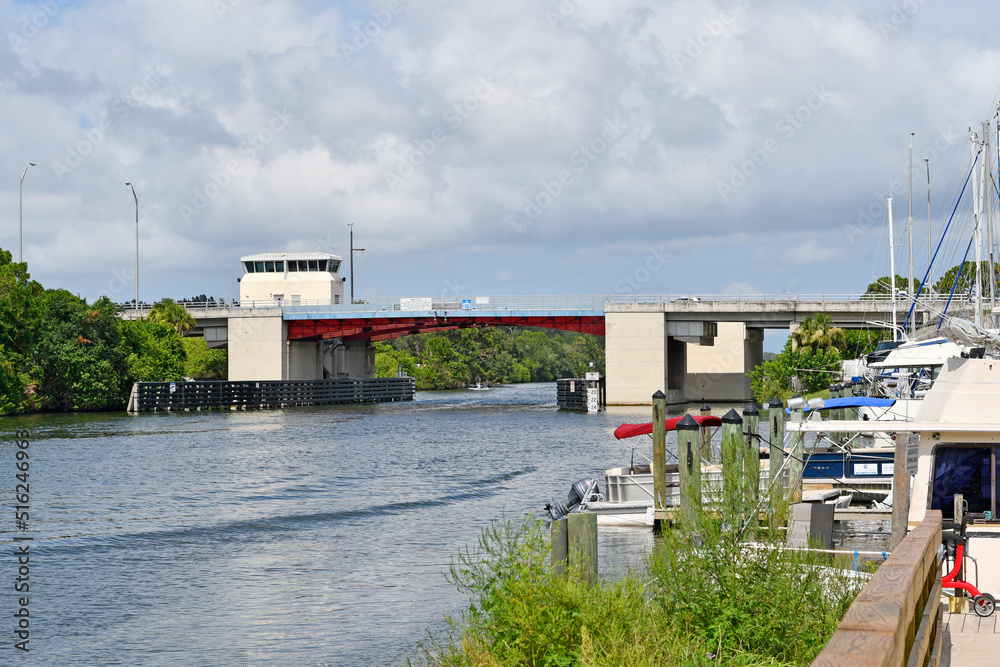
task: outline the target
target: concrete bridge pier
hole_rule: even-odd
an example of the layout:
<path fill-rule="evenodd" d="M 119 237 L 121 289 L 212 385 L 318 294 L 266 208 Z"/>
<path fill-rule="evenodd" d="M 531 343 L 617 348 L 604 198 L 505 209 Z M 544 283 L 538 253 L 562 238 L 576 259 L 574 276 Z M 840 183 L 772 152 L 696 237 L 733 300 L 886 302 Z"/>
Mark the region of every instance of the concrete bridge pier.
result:
<path fill-rule="evenodd" d="M 667 320 L 662 312 L 606 313 L 606 327 L 605 348 L 607 368 L 615 370 L 607 374 L 607 404 L 620 405 L 649 405 L 653 392 L 663 390 L 669 403 L 686 403 L 687 350 L 688 344 L 679 336 L 668 333 Z M 676 331 L 673 333 L 691 333 L 691 331 Z"/>
<path fill-rule="evenodd" d="M 319 339 L 288 340 L 288 323 L 282 317 L 281 308 L 269 308 L 233 310 L 228 320 L 229 380 L 303 380 L 333 378 L 363 379 L 374 377 L 374 345 L 369 341 L 361 340 L 344 342 L 339 338 L 332 341 Z"/>
<path fill-rule="evenodd" d="M 329 372 L 329 377 L 338 378 L 360 379 L 374 377 L 375 367 L 375 353 L 374 346 L 370 341 L 356 340 L 343 341 L 337 338 L 332 344 L 331 365 L 328 369 L 325 365 L 323 370 Z"/>
<path fill-rule="evenodd" d="M 637 309 L 631 312 L 607 312 L 605 346 L 607 369 L 607 399 L 609 405 L 648 405 L 653 392 L 663 389 L 669 403 L 674 404 L 692 401 L 741 402 L 752 398 L 748 371 L 763 362 L 764 329 L 746 327 L 743 322 L 719 322 L 690 319 L 679 319 L 678 315 L 661 312 L 642 312 Z"/>
<path fill-rule="evenodd" d="M 764 329 L 746 327 L 740 322 L 719 322 L 717 335 L 712 346 L 688 346 L 688 372 L 686 378 L 686 393 L 689 401 L 741 402 L 752 399 L 751 381 L 746 373 L 763 362 Z"/>

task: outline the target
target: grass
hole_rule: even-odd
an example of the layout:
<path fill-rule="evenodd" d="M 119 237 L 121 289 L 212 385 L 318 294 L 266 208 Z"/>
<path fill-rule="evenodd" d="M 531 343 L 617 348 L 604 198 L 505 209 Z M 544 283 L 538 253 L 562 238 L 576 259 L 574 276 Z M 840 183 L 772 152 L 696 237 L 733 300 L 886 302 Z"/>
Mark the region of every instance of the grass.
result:
<path fill-rule="evenodd" d="M 460 619 L 449 619 L 449 636 L 425 642 L 418 664 L 446 667 L 529 665 L 549 666 L 648 665 L 692 665 L 777 666 L 809 664 L 830 637 L 858 590 L 857 581 L 831 566 L 829 556 L 808 552 L 747 547 L 710 517 L 701 517 L 701 535 L 691 540 L 674 529 L 665 534 L 649 557 L 646 569 L 588 586 L 576 572 L 557 576 L 549 565 L 548 531 L 543 521 L 498 519 L 484 530 L 477 544 L 453 559 L 449 580 L 470 596 L 470 605 Z"/>

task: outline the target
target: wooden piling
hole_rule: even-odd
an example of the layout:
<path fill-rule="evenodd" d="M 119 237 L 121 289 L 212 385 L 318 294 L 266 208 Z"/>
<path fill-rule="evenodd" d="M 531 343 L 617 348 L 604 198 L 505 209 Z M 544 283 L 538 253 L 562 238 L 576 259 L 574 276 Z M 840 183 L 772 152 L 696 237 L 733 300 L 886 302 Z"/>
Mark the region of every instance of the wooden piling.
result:
<path fill-rule="evenodd" d="M 789 483 L 791 502 L 796 503 L 802 502 L 802 477 L 804 465 L 804 432 L 799 431 L 791 434 L 791 443 L 789 458 Z M 800 407 L 791 411 L 790 420 L 796 422 L 802 422 L 804 411 Z"/>
<path fill-rule="evenodd" d="M 711 436 L 711 427 L 707 426 L 701 426 L 700 431 L 701 453 L 701 458 L 711 463 L 717 462 L 715 455 L 712 449 Z M 711 416 L 711 408 L 707 403 L 703 403 L 700 409 L 700 416 Z"/>
<path fill-rule="evenodd" d="M 854 383 L 849 380 L 841 386 L 841 397 L 846 398 L 850 398 L 854 396 Z M 843 418 L 848 421 L 853 421 L 859 419 L 859 412 L 858 408 L 844 408 Z"/>
<path fill-rule="evenodd" d="M 570 572 L 580 576 L 591 585 L 597 582 L 598 572 L 597 531 L 597 514 L 587 513 L 572 513 L 560 519 L 550 523 L 551 564 L 555 574 L 560 575 Z"/>
<path fill-rule="evenodd" d="M 760 484 L 760 474 L 759 425 L 759 408 L 753 402 L 743 409 L 743 434 L 745 441 L 743 456 L 743 465 L 742 469 L 743 481 L 742 487 L 744 496 L 749 507 L 755 507 L 759 498 Z"/>
<path fill-rule="evenodd" d="M 723 524 L 733 529 L 740 529 L 745 512 L 745 498 L 743 465 L 744 461 L 743 418 L 732 409 L 722 417 L 721 458 L 723 479 L 722 498 L 722 510 Z"/>
<path fill-rule="evenodd" d="M 895 436 L 892 490 L 892 512 L 890 542 L 890 549 L 894 548 L 905 538 L 908 528 L 908 518 L 910 506 L 910 476 L 906 474 L 907 444 L 910 437 L 920 438 L 918 434 L 910 435 L 898 432 Z"/>
<path fill-rule="evenodd" d="M 699 425 L 695 419 L 689 415 L 685 415 L 677 424 L 676 429 L 678 445 L 680 500 L 680 514 L 682 527 L 685 533 L 692 534 L 697 532 L 699 523 L 698 519 L 702 508 L 700 447 L 698 440 Z"/>
<path fill-rule="evenodd" d="M 785 420 L 784 403 L 776 397 L 768 404 L 770 425 L 769 466 L 769 488 L 774 489 L 773 483 L 781 468 L 784 458 L 784 428 Z"/>
<path fill-rule="evenodd" d="M 652 395 L 653 455 L 652 467 L 654 487 L 654 532 L 662 528 L 660 521 L 665 521 L 664 513 L 667 499 L 666 488 L 665 423 L 666 398 L 663 392 L 658 390 Z"/>
<path fill-rule="evenodd" d="M 564 517 L 550 523 L 551 564 L 555 574 L 560 575 L 565 571 L 568 560 L 568 520 Z"/>
<path fill-rule="evenodd" d="M 829 386 L 829 395 L 830 399 L 840 398 L 841 385 L 837 384 L 834 384 Z M 843 410 L 838 408 L 829 411 L 829 420 L 839 421 L 843 420 Z M 843 442 L 845 434 L 841 432 L 831 432 L 830 435 L 832 441 L 838 443 Z"/>
<path fill-rule="evenodd" d="M 568 522 L 568 538 L 567 542 L 568 562 L 572 572 L 579 573 L 581 577 L 591 585 L 596 584 L 598 577 L 597 522 L 597 515 L 592 513 L 572 513 L 567 516 Z"/>

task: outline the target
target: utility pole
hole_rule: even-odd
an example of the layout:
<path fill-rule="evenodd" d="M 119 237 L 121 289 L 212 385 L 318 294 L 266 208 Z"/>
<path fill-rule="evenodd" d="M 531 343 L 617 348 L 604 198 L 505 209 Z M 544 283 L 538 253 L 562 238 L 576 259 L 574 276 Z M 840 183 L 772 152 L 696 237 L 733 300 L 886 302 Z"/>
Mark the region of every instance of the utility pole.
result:
<path fill-rule="evenodd" d="M 348 227 L 350 228 L 350 268 L 351 280 L 350 303 L 354 304 L 354 281 L 353 258 L 355 253 L 360 252 L 364 252 L 365 248 L 354 248 L 353 243 L 353 223 L 348 223 Z"/>

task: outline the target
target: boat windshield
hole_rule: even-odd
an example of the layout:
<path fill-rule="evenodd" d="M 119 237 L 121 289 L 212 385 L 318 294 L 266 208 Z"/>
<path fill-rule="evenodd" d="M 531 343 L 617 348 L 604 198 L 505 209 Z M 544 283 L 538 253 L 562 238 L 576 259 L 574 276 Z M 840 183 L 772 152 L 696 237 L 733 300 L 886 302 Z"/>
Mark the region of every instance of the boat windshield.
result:
<path fill-rule="evenodd" d="M 997 485 L 1000 481 L 1000 462 L 997 455 L 997 445 L 950 445 L 946 444 L 936 447 L 934 453 L 934 471 L 931 509 L 940 509 L 944 519 L 954 518 L 954 494 L 962 494 L 968 506 L 967 512 L 990 512 L 992 517 L 996 516 Z"/>

